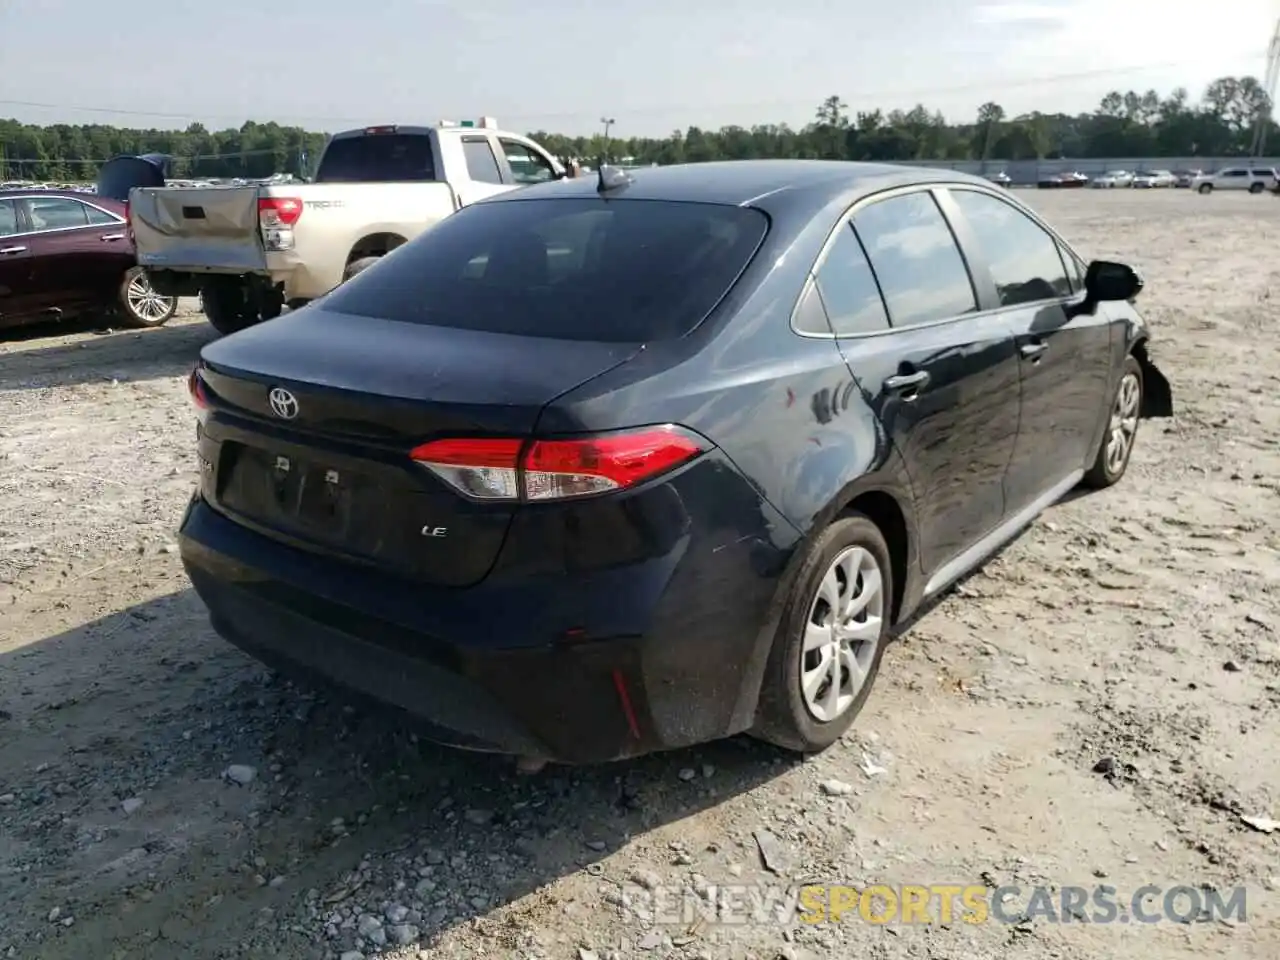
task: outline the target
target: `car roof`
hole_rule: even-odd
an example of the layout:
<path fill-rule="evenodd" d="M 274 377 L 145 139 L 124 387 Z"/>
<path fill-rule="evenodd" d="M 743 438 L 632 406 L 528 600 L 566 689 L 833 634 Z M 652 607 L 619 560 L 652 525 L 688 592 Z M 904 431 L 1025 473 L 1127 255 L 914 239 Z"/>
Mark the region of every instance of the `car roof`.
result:
<path fill-rule="evenodd" d="M 856 200 L 858 194 L 868 194 L 897 186 L 961 181 L 989 187 L 987 179 L 946 169 L 902 165 L 820 160 L 739 160 L 646 167 L 626 170 L 632 182 L 607 192 L 610 198 L 687 201 L 735 205 L 775 205 L 790 196 L 812 203 L 841 198 Z M 498 196 L 482 202 L 597 196 L 597 172 L 585 171 L 577 178 L 534 185 Z"/>
<path fill-rule="evenodd" d="M 26 196 L 35 197 L 65 198 L 76 199 L 91 199 L 95 201 L 108 198 L 99 198 L 97 194 L 84 191 L 68 190 L 44 188 L 40 189 L 16 188 L 0 189 L 0 197 Z"/>

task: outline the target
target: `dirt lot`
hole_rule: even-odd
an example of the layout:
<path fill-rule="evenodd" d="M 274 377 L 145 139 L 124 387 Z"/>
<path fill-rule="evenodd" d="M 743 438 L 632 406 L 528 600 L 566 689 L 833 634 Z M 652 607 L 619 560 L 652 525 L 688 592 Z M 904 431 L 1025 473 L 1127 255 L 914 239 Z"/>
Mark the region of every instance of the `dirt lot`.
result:
<path fill-rule="evenodd" d="M 1279 203 L 1272 198 L 1122 192 L 1028 194 L 1086 254 L 1129 259 L 1148 277 L 1142 304 L 1158 338 L 1152 353 L 1173 382 L 1178 418 L 1145 425 L 1129 475 L 1118 488 L 1059 505 L 889 651 L 877 690 L 854 735 L 821 757 L 800 764 L 746 739 L 624 764 L 517 777 L 509 762 L 426 745 L 394 714 L 283 684 L 213 636 L 173 553 L 172 534 L 194 479 L 193 428 L 183 377 L 211 330 L 195 315 L 148 334 L 40 331 L 0 341 L 0 958 L 365 957 L 634 957 L 1082 958 L 1280 957 L 1280 830 L 1244 818 L 1280 817 L 1280 337 Z M 856 884 L 1114 885 L 1123 904 L 1140 886 L 1248 886 L 1246 920 L 1140 924 L 1005 922 L 910 925 L 778 923 L 730 901 L 722 923 L 645 923 L 650 891 L 812 881 Z M 759 832 L 787 862 L 762 867 Z"/>

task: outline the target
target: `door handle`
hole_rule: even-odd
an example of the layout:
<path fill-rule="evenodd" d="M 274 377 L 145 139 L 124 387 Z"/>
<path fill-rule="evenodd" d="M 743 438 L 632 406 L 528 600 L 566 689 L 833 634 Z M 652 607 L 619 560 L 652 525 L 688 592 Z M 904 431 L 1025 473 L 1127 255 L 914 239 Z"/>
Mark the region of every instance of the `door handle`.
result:
<path fill-rule="evenodd" d="M 1024 344 L 1019 348 L 1022 356 L 1028 358 L 1033 358 L 1038 356 L 1048 349 L 1048 344 L 1043 342 L 1033 342 Z"/>
<path fill-rule="evenodd" d="M 923 369 L 909 374 L 904 374 L 888 377 L 884 382 L 885 389 L 892 392 L 905 393 L 915 390 L 927 384 L 930 379 L 930 374 Z"/>
<path fill-rule="evenodd" d="M 125 238 L 125 234 L 121 233 L 111 234 L 101 236 L 100 241 L 104 242 L 121 240 Z"/>
<path fill-rule="evenodd" d="M 24 252 L 28 249 L 26 246 L 9 246 L 11 247 L 0 248 L 0 255 L 9 255 Z"/>

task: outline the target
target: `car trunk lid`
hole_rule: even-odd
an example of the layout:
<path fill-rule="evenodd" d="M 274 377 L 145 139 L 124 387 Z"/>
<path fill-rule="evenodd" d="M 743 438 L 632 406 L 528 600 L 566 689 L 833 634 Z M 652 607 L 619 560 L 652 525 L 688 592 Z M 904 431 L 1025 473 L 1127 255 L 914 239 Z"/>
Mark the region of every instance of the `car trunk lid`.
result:
<path fill-rule="evenodd" d="M 204 495 L 214 506 L 263 534 L 435 583 L 462 587 L 482 580 L 496 559 L 514 509 L 512 504 L 469 501 L 408 456 L 411 449 L 430 439 L 453 436 L 529 436 L 545 406 L 559 395 L 629 360 L 640 348 L 634 344 L 569 341 L 452 329 L 333 314 L 316 305 L 205 346 L 200 371 L 212 405 L 201 442 Z"/>

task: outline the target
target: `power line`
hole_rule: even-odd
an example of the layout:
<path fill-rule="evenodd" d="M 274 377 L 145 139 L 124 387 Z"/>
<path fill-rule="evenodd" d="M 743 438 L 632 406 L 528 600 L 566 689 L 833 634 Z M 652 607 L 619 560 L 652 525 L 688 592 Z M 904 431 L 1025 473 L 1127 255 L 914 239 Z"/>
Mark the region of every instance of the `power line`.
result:
<path fill-rule="evenodd" d="M 1180 60 L 1064 73 L 1000 79 L 937 87 L 859 90 L 858 100 L 909 98 L 960 92 L 989 91 L 994 87 L 1002 90 L 1109 77 L 1117 77 L 1186 66 L 1204 60 Z M 0 105 L 146 118 L 191 121 L 191 113 L 176 113 L 22 100 L 0 100 Z M 801 99 L 703 105 L 695 109 L 711 112 L 764 108 L 811 107 L 823 98 Z M 589 117 L 596 123 L 596 112 L 551 112 L 547 113 L 507 115 L 516 120 L 579 120 Z M 686 113 L 692 108 L 686 103 L 626 107 L 619 113 L 629 116 L 678 112 Z M 364 124 L 369 117 L 311 116 L 287 114 L 294 121 L 330 124 Z M 1242 59 L 1264 59 L 1266 51 L 1253 47 L 1231 56 Z M 204 114 L 207 119 L 242 119 L 240 114 Z"/>
<path fill-rule="evenodd" d="M 242 157 L 255 156 L 282 152 L 275 148 L 264 148 L 244 151 L 234 150 L 219 154 L 182 155 L 176 154 L 170 156 L 174 161 L 233 160 Z M 80 164 L 99 165 L 107 163 L 111 158 L 89 159 L 33 158 L 17 158 L 0 156 L 0 163 L 20 164 L 24 163 L 57 165 L 64 164 Z M 286 147 L 283 152 L 290 152 L 304 148 Z"/>

